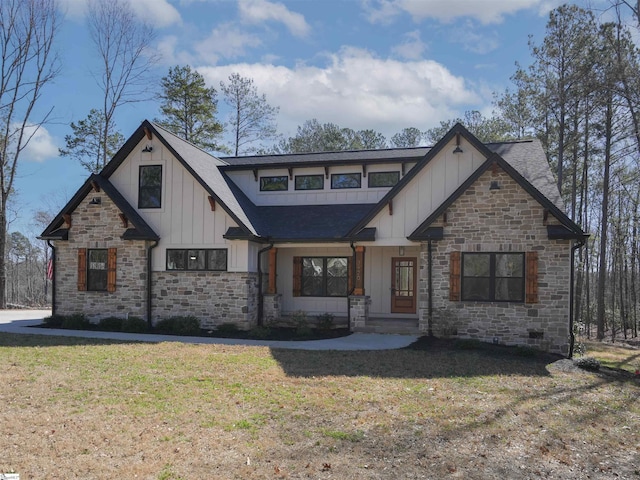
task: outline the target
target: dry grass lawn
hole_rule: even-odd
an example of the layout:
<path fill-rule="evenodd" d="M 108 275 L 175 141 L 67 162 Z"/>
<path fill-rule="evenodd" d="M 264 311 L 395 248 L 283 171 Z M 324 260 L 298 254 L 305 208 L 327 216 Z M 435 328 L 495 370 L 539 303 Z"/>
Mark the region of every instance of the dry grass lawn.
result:
<path fill-rule="evenodd" d="M 0 335 L 0 473 L 16 471 L 22 480 L 51 479 L 299 479 L 436 479 L 447 478 L 490 479 L 546 478 L 563 479 L 640 478 L 640 381 L 630 373 L 573 371 L 555 357 L 518 355 L 511 349 L 478 349 L 444 343 L 429 344 L 425 349 L 382 352 L 325 352 L 273 350 L 267 348 L 187 345 L 177 343 L 123 344 L 70 338 Z M 595 350 L 591 351 L 612 364 L 640 367 L 639 351 L 617 347 Z"/>

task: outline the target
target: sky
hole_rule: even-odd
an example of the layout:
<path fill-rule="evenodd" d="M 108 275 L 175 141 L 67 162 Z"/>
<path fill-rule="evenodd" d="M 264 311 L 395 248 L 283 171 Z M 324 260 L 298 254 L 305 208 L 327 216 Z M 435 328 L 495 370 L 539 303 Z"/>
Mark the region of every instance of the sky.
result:
<path fill-rule="evenodd" d="M 502 92 L 508 87 L 517 62 L 525 66 L 530 64 L 529 35 L 536 44 L 542 42 L 549 11 L 563 2 L 552 0 L 124 0 L 129 1 L 136 17 L 154 27 L 153 53 L 157 58 L 148 82 L 151 92 L 157 92 L 160 80 L 173 65 L 189 65 L 202 74 L 208 85 L 218 88 L 234 72 L 253 79 L 259 93 L 265 93 L 269 104 L 279 107 L 278 131 L 286 137 L 294 135 L 298 125 L 312 118 L 357 130 L 372 128 L 389 138 L 407 126 L 425 130 L 473 109 L 490 116 L 494 92 Z M 89 175 L 75 160 L 58 156 L 58 148 L 64 146 L 64 136 L 72 133 L 69 124 L 82 119 L 100 103 L 101 92 L 95 77 L 100 73 L 97 56 L 86 26 L 87 0 L 58 0 L 63 17 L 56 44 L 61 70 L 54 83 L 48 86 L 33 119 L 53 108 L 50 120 L 36 135 L 20 160 L 10 230 L 33 235 L 43 230 L 33 224 L 34 211 L 49 210 L 55 215 Z M 139 102 L 121 107 L 116 113 L 116 126 L 127 139 L 144 119 L 152 120 L 159 117 L 159 102 L 150 95 Z M 219 97 L 218 119 L 224 123 L 228 112 Z"/>

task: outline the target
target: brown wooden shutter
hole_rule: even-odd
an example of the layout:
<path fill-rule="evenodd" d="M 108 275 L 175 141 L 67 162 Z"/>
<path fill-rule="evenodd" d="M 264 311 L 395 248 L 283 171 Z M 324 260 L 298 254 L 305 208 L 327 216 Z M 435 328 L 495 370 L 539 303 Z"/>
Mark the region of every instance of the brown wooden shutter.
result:
<path fill-rule="evenodd" d="M 461 255 L 459 251 L 454 251 L 450 253 L 450 282 L 449 301 L 460 301 L 461 295 Z"/>
<path fill-rule="evenodd" d="M 525 303 L 529 304 L 534 303 L 538 303 L 538 251 L 526 252 L 526 262 L 525 285 Z"/>
<path fill-rule="evenodd" d="M 117 248 L 109 248 L 108 251 L 107 274 L 107 292 L 115 292 L 116 288 L 116 268 Z"/>
<path fill-rule="evenodd" d="M 77 287 L 79 291 L 87 291 L 87 273 L 86 248 L 78 248 L 77 283 Z"/>
<path fill-rule="evenodd" d="M 301 296 L 302 272 L 302 257 L 293 257 L 293 296 L 296 297 Z"/>

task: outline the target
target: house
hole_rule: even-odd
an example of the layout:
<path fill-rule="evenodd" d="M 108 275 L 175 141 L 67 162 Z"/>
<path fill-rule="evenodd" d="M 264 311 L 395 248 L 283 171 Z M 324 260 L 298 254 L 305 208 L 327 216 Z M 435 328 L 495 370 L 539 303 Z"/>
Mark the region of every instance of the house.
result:
<path fill-rule="evenodd" d="M 53 307 L 56 314 L 84 313 L 94 320 L 107 316 L 140 316 L 152 323 L 168 316 L 191 315 L 198 317 L 206 329 L 233 322 L 245 330 L 302 310 L 310 316 L 328 313 L 347 318 L 352 331 L 391 330 L 400 319 L 424 334 L 454 336 L 510 345 L 528 345 L 567 355 L 571 344 L 572 263 L 575 250 L 583 244 L 586 235 L 562 210 L 562 202 L 540 142 L 533 140 L 483 144 L 458 123 L 435 146 L 381 150 L 217 158 L 145 120 L 100 174 L 92 174 L 42 234 L 54 251 L 55 267 Z"/>

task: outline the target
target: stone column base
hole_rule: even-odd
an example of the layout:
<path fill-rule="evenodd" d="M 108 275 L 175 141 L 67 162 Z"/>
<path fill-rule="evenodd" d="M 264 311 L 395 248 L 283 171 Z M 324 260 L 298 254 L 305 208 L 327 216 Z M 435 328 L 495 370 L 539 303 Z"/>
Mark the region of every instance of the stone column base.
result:
<path fill-rule="evenodd" d="M 361 331 L 365 330 L 369 314 L 370 296 L 358 296 L 354 295 L 349 297 L 350 330 L 353 332 Z"/>

